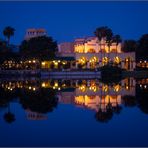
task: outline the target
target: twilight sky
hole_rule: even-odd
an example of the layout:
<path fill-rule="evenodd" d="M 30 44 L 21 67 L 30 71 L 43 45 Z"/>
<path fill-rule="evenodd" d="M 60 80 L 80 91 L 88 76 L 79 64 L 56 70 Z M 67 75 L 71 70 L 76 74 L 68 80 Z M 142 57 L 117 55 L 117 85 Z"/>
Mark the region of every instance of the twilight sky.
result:
<path fill-rule="evenodd" d="M 23 39 L 25 32 L 26 28 L 45 28 L 47 31 L 49 36 L 51 36 L 59 42 L 68 41 L 72 41 L 74 38 L 88 36 L 92 36 L 94 31 L 96 27 L 103 26 L 107 26 L 111 28 L 115 34 L 120 34 L 123 39 L 137 39 L 143 34 L 148 32 L 148 1 L 142 2 L 99 2 L 69 2 L 55 2 L 45 1 L 43 2 L 0 2 L 0 38 L 4 38 L 2 32 L 5 26 L 11 26 L 16 29 L 15 36 L 11 38 L 11 43 L 20 44 Z"/>

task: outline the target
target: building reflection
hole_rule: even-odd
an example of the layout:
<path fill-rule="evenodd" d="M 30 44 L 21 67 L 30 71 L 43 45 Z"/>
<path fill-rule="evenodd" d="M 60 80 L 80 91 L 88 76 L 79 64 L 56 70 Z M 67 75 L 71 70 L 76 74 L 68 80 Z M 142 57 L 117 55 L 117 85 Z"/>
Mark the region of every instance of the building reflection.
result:
<path fill-rule="evenodd" d="M 106 122 L 110 120 L 114 113 L 120 113 L 123 106 L 131 107 L 138 105 L 142 108 L 140 109 L 144 111 L 143 106 L 148 108 L 148 103 L 146 107 L 140 101 L 142 100 L 136 99 L 141 97 L 143 92 L 147 90 L 148 86 L 148 79 L 139 79 L 135 80 L 134 78 L 125 78 L 118 83 L 106 84 L 97 79 L 91 80 L 55 80 L 41 79 L 19 80 L 1 80 L 0 82 L 1 96 L 5 94 L 9 95 L 9 97 L 17 97 L 20 103 L 24 109 L 26 113 L 26 118 L 29 120 L 46 120 L 48 117 L 47 113 L 53 111 L 57 104 L 57 103 L 68 104 L 73 104 L 77 107 L 81 107 L 87 109 L 93 110 L 96 114 L 94 115 L 97 120 Z M 7 99 L 7 101 L 0 100 L 0 108 L 3 103 L 7 104 L 11 102 L 11 99 Z M 136 92 L 141 95 L 140 97 Z M 4 100 L 6 99 L 3 97 Z"/>

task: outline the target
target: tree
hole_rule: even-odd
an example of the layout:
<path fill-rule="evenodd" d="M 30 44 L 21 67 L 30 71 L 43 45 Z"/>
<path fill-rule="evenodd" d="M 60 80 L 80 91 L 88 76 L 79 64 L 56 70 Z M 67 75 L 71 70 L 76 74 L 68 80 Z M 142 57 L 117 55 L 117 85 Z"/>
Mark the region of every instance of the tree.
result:
<path fill-rule="evenodd" d="M 109 28 L 106 26 L 101 26 L 103 27 L 96 28 L 95 32 L 94 33 L 94 34 L 98 39 L 101 52 L 101 61 L 102 59 L 102 51 L 101 44 L 101 40 L 106 37 L 106 30 Z M 105 47 L 105 46 L 104 45 L 104 47 Z"/>
<path fill-rule="evenodd" d="M 110 61 L 110 54 L 109 56 L 110 52 L 110 46 L 112 45 L 113 41 L 113 33 L 111 29 L 109 28 L 107 28 L 106 33 L 106 41 L 108 46 L 109 52 L 108 57 Z"/>
<path fill-rule="evenodd" d="M 135 52 L 137 47 L 137 42 L 134 40 L 125 40 L 123 44 L 122 51 L 125 52 Z"/>
<path fill-rule="evenodd" d="M 3 35 L 7 38 L 7 42 L 9 46 L 10 41 L 10 37 L 14 35 L 14 33 L 15 29 L 9 26 L 7 27 L 3 30 Z"/>
<path fill-rule="evenodd" d="M 20 52 L 23 59 L 26 59 L 35 58 L 39 60 L 46 60 L 53 59 L 55 56 L 55 54 L 57 50 L 57 45 L 56 41 L 55 41 L 50 37 L 44 36 L 39 37 L 32 38 L 29 40 L 25 40 L 21 43 L 20 48 Z"/>
<path fill-rule="evenodd" d="M 137 47 L 138 45 L 136 52 L 136 57 L 138 60 L 142 59 L 143 60 L 147 60 L 148 58 L 148 34 L 143 34 L 145 35 L 141 35 L 143 36 L 139 39 L 137 45 L 138 43 Z"/>
<path fill-rule="evenodd" d="M 120 42 L 121 44 L 122 40 L 120 35 L 116 35 L 114 36 L 113 37 L 113 42 L 117 43 L 116 44 L 116 54 L 117 52 L 117 48 Z"/>

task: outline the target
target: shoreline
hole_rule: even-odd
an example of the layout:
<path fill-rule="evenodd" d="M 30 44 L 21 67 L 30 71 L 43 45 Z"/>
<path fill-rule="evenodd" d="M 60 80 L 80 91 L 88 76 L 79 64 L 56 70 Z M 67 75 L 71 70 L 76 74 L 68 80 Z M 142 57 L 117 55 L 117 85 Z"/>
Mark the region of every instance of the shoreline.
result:
<path fill-rule="evenodd" d="M 60 78 L 69 78 L 73 77 L 80 78 L 101 78 L 101 71 L 83 70 L 85 71 L 80 70 L 62 71 L 48 71 L 42 70 L 38 69 L 40 70 L 0 70 L 0 78 L 11 77 L 42 77 Z M 142 70 L 140 71 L 122 71 L 122 73 L 121 75 L 123 78 L 128 77 L 140 78 L 144 78 L 148 77 L 148 71 Z"/>

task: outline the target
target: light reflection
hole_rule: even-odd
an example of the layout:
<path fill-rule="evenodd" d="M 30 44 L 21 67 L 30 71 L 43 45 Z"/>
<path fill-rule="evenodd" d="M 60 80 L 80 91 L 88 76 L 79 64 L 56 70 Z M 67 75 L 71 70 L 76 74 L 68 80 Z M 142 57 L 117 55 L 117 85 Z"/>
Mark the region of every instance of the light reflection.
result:
<path fill-rule="evenodd" d="M 52 80 L 48 79 L 38 80 L 18 80 L 20 81 L 10 80 L 0 81 L 0 87 L 7 93 L 14 93 L 17 89 L 22 91 L 19 92 L 24 92 L 32 94 L 36 94 L 42 90 L 47 90 L 47 92 L 49 92 L 53 89 L 59 99 L 59 103 L 69 104 L 70 103 L 83 108 L 88 109 L 94 110 L 97 113 L 104 112 L 108 112 L 108 109 L 112 110 L 115 112 L 119 112 L 119 111 L 124 103 L 125 106 L 135 105 L 135 100 L 134 96 L 136 96 L 136 93 L 135 88 L 137 87 L 141 89 L 139 90 L 144 90 L 146 91 L 148 83 L 148 79 L 144 79 L 138 80 L 135 83 L 135 79 L 131 78 L 128 79 L 124 79 L 119 82 L 121 83 L 105 84 L 99 80 L 66 80 Z M 40 95 L 43 96 L 45 95 Z"/>

